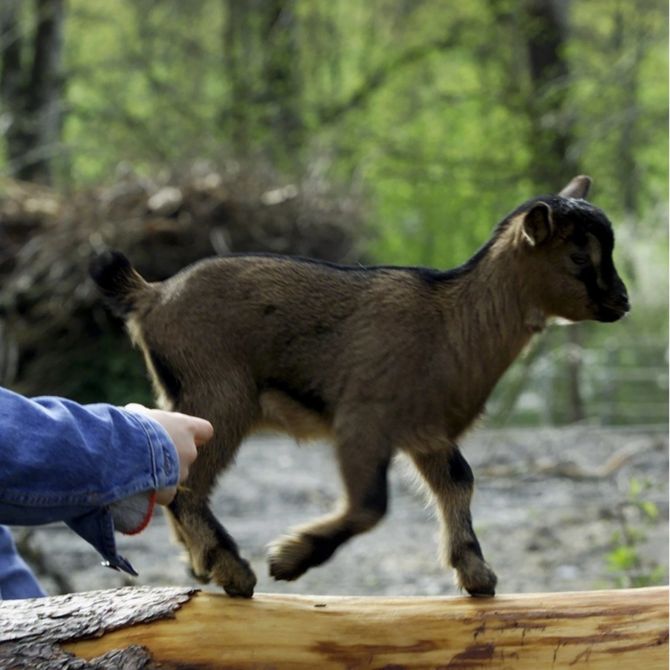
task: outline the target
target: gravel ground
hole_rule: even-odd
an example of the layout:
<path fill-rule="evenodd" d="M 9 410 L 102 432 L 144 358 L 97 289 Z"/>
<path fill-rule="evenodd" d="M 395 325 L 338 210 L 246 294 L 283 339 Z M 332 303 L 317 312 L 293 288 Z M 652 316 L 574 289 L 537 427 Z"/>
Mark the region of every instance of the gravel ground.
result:
<path fill-rule="evenodd" d="M 630 572 L 666 584 L 668 563 L 668 437 L 666 431 L 574 427 L 562 429 L 534 429 L 474 432 L 461 446 L 477 477 L 472 517 L 485 555 L 499 576 L 498 593 L 597 589 L 628 585 L 626 574 L 612 572 L 607 559 L 623 543 L 614 536 L 629 537 L 627 553 L 636 564 Z M 297 447 L 291 440 L 274 436 L 260 436 L 243 445 L 236 465 L 221 480 L 213 498 L 213 507 L 259 576 L 257 592 L 373 595 L 429 595 L 457 593 L 450 572 L 441 568 L 437 559 L 437 524 L 410 464 L 400 456 L 391 472 L 391 503 L 388 515 L 374 530 L 345 544 L 329 562 L 292 583 L 274 582 L 267 574 L 264 546 L 288 528 L 326 512 L 337 499 L 340 484 L 328 445 L 317 443 Z M 121 551 L 141 574 L 136 580 L 100 566 L 96 552 L 61 524 L 38 528 L 25 540 L 41 554 L 47 570 L 40 569 L 46 587 L 52 595 L 64 590 L 90 590 L 130 584 L 153 585 L 192 584 L 179 550 L 171 538 L 165 519 L 160 512 L 146 531 L 137 537 L 118 539 Z M 65 585 L 48 574 L 63 576 Z"/>

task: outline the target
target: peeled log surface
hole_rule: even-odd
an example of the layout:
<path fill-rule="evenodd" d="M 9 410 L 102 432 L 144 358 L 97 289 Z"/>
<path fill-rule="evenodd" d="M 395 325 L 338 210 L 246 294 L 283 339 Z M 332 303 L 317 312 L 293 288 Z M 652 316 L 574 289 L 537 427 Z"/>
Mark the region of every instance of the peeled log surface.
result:
<path fill-rule="evenodd" d="M 474 668 L 605 668 L 668 668 L 668 587 L 644 589 L 500 596 L 488 600 L 463 597 L 414 598 L 259 595 L 250 600 L 232 599 L 220 594 L 196 593 L 175 612 L 168 608 L 164 619 L 132 624 L 133 615 L 128 616 L 128 625 L 94 639 L 71 642 L 62 646 L 77 657 L 69 667 L 108 667 L 96 664 L 74 665 L 120 649 L 145 647 L 152 660 L 130 660 L 112 667 L 209 668 L 440 668 L 456 670 Z M 103 622 L 98 612 L 133 592 L 143 592 L 148 597 L 162 589 L 123 589 L 100 592 L 77 608 L 77 618 L 95 618 L 98 629 Z M 116 606 L 113 614 L 114 626 L 119 626 L 119 614 L 124 608 Z M 12 603 L 0 605 L 0 624 L 3 608 L 7 614 Z M 61 626 L 67 626 L 61 607 Z M 184 589 L 175 596 L 184 601 Z"/>

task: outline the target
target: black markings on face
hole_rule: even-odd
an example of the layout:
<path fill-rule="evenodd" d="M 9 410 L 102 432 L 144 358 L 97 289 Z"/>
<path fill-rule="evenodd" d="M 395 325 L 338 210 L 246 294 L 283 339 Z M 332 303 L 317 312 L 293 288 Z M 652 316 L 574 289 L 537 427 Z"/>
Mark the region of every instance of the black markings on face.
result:
<path fill-rule="evenodd" d="M 579 248 L 577 253 L 570 255 L 576 269 L 576 276 L 584 285 L 591 302 L 597 305 L 602 302 L 618 280 L 612 257 L 614 238 L 609 224 L 600 220 L 604 215 L 594 216 L 578 223 L 570 241 Z"/>

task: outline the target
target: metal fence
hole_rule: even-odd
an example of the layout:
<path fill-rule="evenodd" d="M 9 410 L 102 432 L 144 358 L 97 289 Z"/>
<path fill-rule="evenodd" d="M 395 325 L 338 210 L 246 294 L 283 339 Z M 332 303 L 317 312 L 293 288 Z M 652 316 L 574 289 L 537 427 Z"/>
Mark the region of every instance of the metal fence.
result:
<path fill-rule="evenodd" d="M 626 342 L 609 341 L 603 346 L 581 346 L 572 342 L 543 347 L 516 363 L 508 372 L 491 399 L 488 409 L 489 422 L 494 426 L 527 425 L 558 425 L 580 421 L 604 425 L 655 425 L 668 423 L 668 343 L 659 337 Z"/>

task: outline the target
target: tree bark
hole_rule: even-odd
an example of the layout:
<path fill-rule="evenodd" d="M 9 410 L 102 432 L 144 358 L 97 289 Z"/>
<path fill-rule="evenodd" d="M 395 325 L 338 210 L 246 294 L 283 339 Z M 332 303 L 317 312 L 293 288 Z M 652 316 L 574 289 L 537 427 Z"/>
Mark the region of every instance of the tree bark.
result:
<path fill-rule="evenodd" d="M 144 646 L 121 644 L 121 648 L 102 653 L 89 662 L 65 651 L 60 644 L 65 641 L 101 636 L 110 631 L 173 616 L 174 611 L 190 598 L 195 591 L 188 588 L 153 588 L 141 587 L 101 591 L 53 597 L 0 602 L 0 667 L 14 670 L 47 668 L 51 670 L 130 670 L 155 668 L 149 652 Z"/>
<path fill-rule="evenodd" d="M 259 595 L 248 601 L 206 592 L 191 596 L 187 589 L 152 589 L 147 587 L 96 592 L 27 601 L 10 601 L 0 604 L 0 662 L 12 663 L 6 651 L 19 643 L 36 650 L 52 643 L 53 653 L 65 655 L 71 665 L 44 665 L 48 667 L 182 668 L 187 667 L 250 668 L 443 668 L 460 669 L 484 667 L 526 669 L 587 667 L 591 670 L 640 667 L 649 670 L 668 668 L 668 587 L 596 592 L 512 595 L 481 599 L 463 597 L 419 598 Z M 114 652 L 116 665 L 99 665 Z M 36 667 L 34 655 L 31 664 L 1 667 Z"/>

